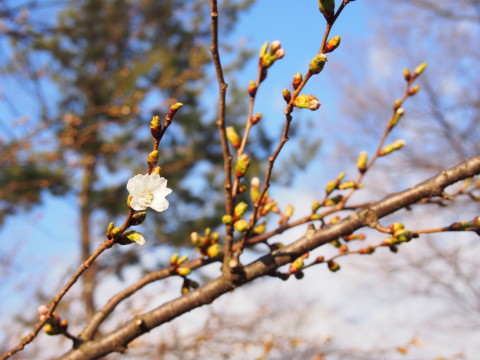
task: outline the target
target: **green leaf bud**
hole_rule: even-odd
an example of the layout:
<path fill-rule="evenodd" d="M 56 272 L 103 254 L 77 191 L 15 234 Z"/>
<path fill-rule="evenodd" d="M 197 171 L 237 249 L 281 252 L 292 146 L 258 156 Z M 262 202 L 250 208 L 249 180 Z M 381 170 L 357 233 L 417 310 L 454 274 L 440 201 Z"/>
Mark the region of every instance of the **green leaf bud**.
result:
<path fill-rule="evenodd" d="M 327 55 L 322 53 L 317 55 L 311 60 L 309 68 L 310 72 L 314 74 L 319 74 L 323 69 L 327 60 Z"/>
<path fill-rule="evenodd" d="M 146 220 L 147 213 L 144 211 L 136 213 L 132 216 L 132 217 L 130 221 L 130 225 L 135 226 L 139 225 L 144 222 L 145 218 Z"/>
<path fill-rule="evenodd" d="M 384 156 L 402 148 L 405 146 L 405 141 L 400 139 L 386 146 L 382 149 L 381 150 L 378 155 L 380 156 Z"/>
<path fill-rule="evenodd" d="M 357 167 L 359 171 L 359 172 L 363 174 L 367 170 L 368 154 L 366 151 L 362 151 L 359 156 L 357 160 Z"/>
<path fill-rule="evenodd" d="M 248 204 L 244 202 L 240 202 L 235 206 L 234 211 L 234 217 L 237 219 L 241 218 L 248 208 Z"/>
<path fill-rule="evenodd" d="M 237 132 L 233 126 L 228 126 L 226 129 L 226 134 L 227 138 L 234 148 L 238 149 L 240 147 L 241 143 L 240 138 Z"/>
<path fill-rule="evenodd" d="M 307 108 L 313 111 L 318 109 L 320 106 L 320 104 L 317 98 L 313 95 L 299 95 L 295 98 L 294 102 L 294 106 L 295 106 L 299 108 Z"/>

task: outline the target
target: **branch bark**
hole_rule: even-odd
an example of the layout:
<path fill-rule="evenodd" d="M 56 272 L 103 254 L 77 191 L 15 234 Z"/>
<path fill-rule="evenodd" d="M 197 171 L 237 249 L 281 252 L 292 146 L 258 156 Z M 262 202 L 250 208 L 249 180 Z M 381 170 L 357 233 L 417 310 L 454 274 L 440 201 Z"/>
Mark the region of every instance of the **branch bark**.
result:
<path fill-rule="evenodd" d="M 197 290 L 164 304 L 147 313 L 135 317 L 118 328 L 97 340 L 88 341 L 58 358 L 62 360 L 78 360 L 97 359 L 112 352 L 125 351 L 131 341 L 143 334 L 198 307 L 211 303 L 222 295 L 244 284 L 269 274 L 277 268 L 290 262 L 300 255 L 319 247 L 338 237 L 350 234 L 360 228 L 367 226 L 374 226 L 379 219 L 424 199 L 438 196 L 442 196 L 446 187 L 460 181 L 480 174 L 480 156 L 474 156 L 466 161 L 435 176 L 407 190 L 390 195 L 378 202 L 353 214 L 329 227 L 318 230 L 314 234 L 303 236 L 291 244 L 259 258 L 244 268 L 244 276 L 234 283 L 222 276 L 206 284 Z"/>

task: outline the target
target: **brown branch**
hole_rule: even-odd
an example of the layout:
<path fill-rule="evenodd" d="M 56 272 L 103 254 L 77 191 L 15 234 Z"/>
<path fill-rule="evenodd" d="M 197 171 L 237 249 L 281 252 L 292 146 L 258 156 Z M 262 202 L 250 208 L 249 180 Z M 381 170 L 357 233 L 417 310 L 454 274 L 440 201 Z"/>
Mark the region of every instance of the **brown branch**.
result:
<path fill-rule="evenodd" d="M 423 199 L 442 195 L 446 187 L 459 181 L 480 174 L 480 156 L 476 156 L 405 191 L 393 194 L 373 205 L 358 211 L 327 228 L 320 229 L 313 234 L 305 235 L 291 244 L 267 254 L 244 268 L 244 276 L 236 283 L 231 282 L 223 275 L 194 291 L 160 306 L 149 312 L 135 317 L 116 330 L 95 341 L 87 341 L 58 359 L 63 360 L 79 360 L 96 359 L 115 351 L 124 351 L 130 342 L 144 333 L 198 307 L 211 303 L 217 298 L 239 286 L 271 273 L 279 267 L 292 261 L 299 256 L 323 245 L 339 237 L 348 235 L 365 226 L 374 226 L 379 219 L 418 202 Z"/>
<path fill-rule="evenodd" d="M 216 72 L 219 89 L 219 93 L 218 114 L 217 125 L 220 136 L 224 161 L 225 183 L 224 182 L 225 198 L 225 206 L 226 214 L 233 215 L 232 179 L 232 156 L 230 153 L 226 132 L 225 120 L 226 102 L 226 93 L 228 85 L 225 83 L 224 76 L 218 49 L 218 12 L 216 0 L 210 0 L 211 18 L 211 44 L 210 48 Z M 233 244 L 233 225 L 226 225 L 225 254 L 224 262 L 227 263 L 231 257 L 231 251 Z M 229 269 L 225 265 L 224 270 Z"/>

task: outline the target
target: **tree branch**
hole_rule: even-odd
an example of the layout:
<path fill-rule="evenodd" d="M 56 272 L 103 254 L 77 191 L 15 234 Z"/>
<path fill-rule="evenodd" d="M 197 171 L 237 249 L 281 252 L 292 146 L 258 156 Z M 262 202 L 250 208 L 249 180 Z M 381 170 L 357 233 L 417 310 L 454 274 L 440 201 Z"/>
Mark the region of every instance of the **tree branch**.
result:
<path fill-rule="evenodd" d="M 238 287 L 255 279 L 269 274 L 277 268 L 290 262 L 302 254 L 315 249 L 339 237 L 347 235 L 362 227 L 375 225 L 377 220 L 424 199 L 442 195 L 446 187 L 460 181 L 480 174 L 480 156 L 474 156 L 468 160 L 425 181 L 407 190 L 393 194 L 366 208 L 358 211 L 344 219 L 328 227 L 320 229 L 313 234 L 304 236 L 292 243 L 260 258 L 244 268 L 245 276 L 240 278 L 238 283 L 233 283 L 222 276 L 210 282 L 198 289 L 158 307 L 150 312 L 137 316 L 101 339 L 86 342 L 62 356 L 58 360 L 78 360 L 97 359 L 112 352 L 125 350 L 131 341 L 154 328 L 172 320 L 189 311 L 212 302 L 222 295 Z"/>

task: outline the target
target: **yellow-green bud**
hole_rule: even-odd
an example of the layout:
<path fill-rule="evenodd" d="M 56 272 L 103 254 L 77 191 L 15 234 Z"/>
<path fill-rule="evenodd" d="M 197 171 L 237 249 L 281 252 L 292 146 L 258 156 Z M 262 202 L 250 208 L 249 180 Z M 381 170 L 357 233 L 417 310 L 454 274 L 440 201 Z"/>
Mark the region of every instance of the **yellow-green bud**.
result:
<path fill-rule="evenodd" d="M 416 67 L 414 71 L 414 77 L 417 77 L 427 68 L 428 64 L 429 63 L 425 62 Z"/>
<path fill-rule="evenodd" d="M 238 149 L 240 147 L 241 143 L 240 138 L 237 132 L 233 126 L 228 126 L 226 129 L 226 134 L 227 138 L 230 142 L 234 148 Z"/>
<path fill-rule="evenodd" d="M 340 270 L 340 265 L 332 260 L 331 260 L 327 262 L 327 265 L 330 271 L 335 272 L 339 270 Z"/>
<path fill-rule="evenodd" d="M 109 236 L 110 236 L 112 231 L 114 227 L 114 222 L 110 222 L 107 227 L 106 231 L 106 235 Z"/>
<path fill-rule="evenodd" d="M 116 227 L 112 229 L 110 233 L 113 238 L 115 238 L 119 236 L 121 232 L 121 229 L 118 227 Z"/>
<path fill-rule="evenodd" d="M 323 15 L 328 23 L 332 23 L 334 18 L 335 8 L 335 1 L 333 0 L 319 0 L 318 3 L 319 9 L 320 11 Z"/>
<path fill-rule="evenodd" d="M 190 235 L 192 244 L 197 247 L 201 248 L 201 247 L 205 246 L 205 238 L 201 236 L 196 232 L 192 232 Z"/>
<path fill-rule="evenodd" d="M 411 232 L 405 229 L 401 229 L 396 231 L 395 231 L 393 235 L 399 242 L 408 242 L 412 239 L 413 235 Z"/>
<path fill-rule="evenodd" d="M 159 137 L 162 129 L 161 122 L 159 116 L 153 116 L 153 117 L 150 124 L 150 128 L 152 136 L 156 139 Z"/>
<path fill-rule="evenodd" d="M 180 265 L 186 262 L 187 261 L 189 256 L 187 255 L 185 255 L 179 258 L 178 259 L 176 262 L 177 265 Z"/>
<path fill-rule="evenodd" d="M 234 227 L 237 231 L 242 232 L 248 231 L 250 228 L 250 223 L 247 221 L 243 219 L 239 219 L 241 220 L 237 220 L 234 224 Z"/>
<path fill-rule="evenodd" d="M 241 218 L 246 211 L 248 207 L 248 206 L 245 202 L 241 202 L 237 204 L 234 209 L 234 217 L 238 219 Z"/>
<path fill-rule="evenodd" d="M 311 60 L 309 68 L 310 72 L 314 74 L 319 74 L 323 69 L 327 60 L 327 55 L 322 53 L 317 55 Z"/>
<path fill-rule="evenodd" d="M 290 268 L 290 273 L 294 273 L 301 269 L 304 265 L 304 256 L 303 258 L 302 256 L 297 258 L 291 263 Z"/>
<path fill-rule="evenodd" d="M 301 73 L 299 72 L 297 72 L 294 76 L 292 83 L 294 89 L 297 89 L 303 80 L 303 77 Z"/>
<path fill-rule="evenodd" d="M 343 196 L 342 195 L 339 195 L 326 199 L 325 204 L 325 206 L 332 206 L 338 204 L 343 198 Z"/>
<path fill-rule="evenodd" d="M 250 121 L 251 121 L 252 125 L 254 125 L 258 123 L 261 119 L 262 115 L 261 113 L 257 113 L 253 115 Z"/>
<path fill-rule="evenodd" d="M 359 156 L 357 160 L 357 167 L 359 171 L 359 172 L 363 174 L 367 170 L 368 154 L 366 151 L 362 151 Z"/>
<path fill-rule="evenodd" d="M 338 189 L 343 190 L 347 189 L 356 188 L 357 186 L 356 182 L 354 180 L 350 180 L 340 184 L 338 187 Z"/>
<path fill-rule="evenodd" d="M 411 96 L 415 95 L 420 89 L 420 86 L 418 85 L 416 85 L 414 86 L 408 90 L 408 95 Z"/>
<path fill-rule="evenodd" d="M 147 214 L 144 210 L 143 212 L 139 212 L 134 214 L 131 219 L 130 221 L 130 225 L 135 226 L 139 225 L 145 221 Z"/>
<path fill-rule="evenodd" d="M 183 266 L 181 266 L 176 269 L 177 274 L 184 277 L 189 275 L 191 273 L 191 269 L 187 267 Z"/>
<path fill-rule="evenodd" d="M 299 95 L 295 98 L 294 103 L 294 105 L 299 108 L 307 108 L 313 111 L 318 109 L 320 106 L 320 104 L 317 98 L 313 95 Z"/>
<path fill-rule="evenodd" d="M 316 201 L 315 200 L 312 204 L 311 209 L 313 214 L 314 213 L 321 207 L 321 206 L 320 202 Z"/>
<path fill-rule="evenodd" d="M 291 99 L 291 93 L 288 89 L 284 88 L 286 89 L 283 89 L 282 94 L 285 101 L 285 102 L 289 103 Z"/>
<path fill-rule="evenodd" d="M 250 159 L 248 155 L 244 153 L 238 159 L 235 169 L 235 173 L 238 178 L 243 177 L 247 171 L 250 164 Z"/>
<path fill-rule="evenodd" d="M 252 80 L 252 81 L 249 82 L 248 89 L 249 94 L 251 97 L 255 97 L 257 89 L 258 88 L 256 82 Z"/>
<path fill-rule="evenodd" d="M 253 232 L 256 235 L 260 235 L 264 233 L 266 229 L 267 225 L 266 222 L 263 222 L 254 227 Z"/>
<path fill-rule="evenodd" d="M 408 68 L 404 68 L 403 71 L 404 78 L 407 82 L 411 80 L 411 74 L 409 69 Z"/>
<path fill-rule="evenodd" d="M 226 225 L 231 224 L 233 221 L 233 217 L 230 215 L 224 215 L 222 218 L 222 223 Z"/>
<path fill-rule="evenodd" d="M 216 244 L 212 244 L 212 245 L 208 247 L 207 251 L 207 255 L 209 258 L 213 258 L 217 256 L 221 253 L 221 245 L 217 243 Z"/>
<path fill-rule="evenodd" d="M 183 105 L 184 104 L 180 102 L 176 102 L 178 103 L 173 104 L 170 108 L 167 115 L 166 116 L 166 121 L 171 121 L 172 118 L 176 113 Z"/>
<path fill-rule="evenodd" d="M 262 58 L 267 52 L 268 46 L 269 44 L 267 40 L 262 46 L 260 50 L 259 57 L 260 58 Z"/>
<path fill-rule="evenodd" d="M 384 156 L 391 153 L 392 152 L 400 149 L 405 146 L 405 141 L 400 139 L 386 146 L 379 152 L 379 156 Z"/>
<path fill-rule="evenodd" d="M 132 243 L 136 243 L 139 245 L 144 245 L 145 243 L 145 239 L 142 234 L 136 231 L 131 230 L 124 233 L 123 234 L 117 241 L 120 245 L 128 245 Z"/>
<path fill-rule="evenodd" d="M 394 111 L 397 111 L 401 106 L 403 102 L 402 99 L 399 99 L 395 100 L 393 108 Z"/>
<path fill-rule="evenodd" d="M 159 157 L 159 151 L 157 150 L 153 150 L 148 156 L 147 161 L 150 166 L 154 166 L 157 164 Z"/>
<path fill-rule="evenodd" d="M 156 174 L 159 175 L 161 174 L 161 167 L 159 166 L 155 166 L 152 171 L 151 174 L 154 175 Z"/>
<path fill-rule="evenodd" d="M 335 36 L 329 40 L 325 46 L 325 50 L 324 48 L 325 53 L 329 53 L 334 51 L 339 46 L 341 41 L 341 37 L 339 36 Z"/>
<path fill-rule="evenodd" d="M 404 109 L 400 107 L 395 111 L 395 112 L 392 118 L 390 119 L 389 124 L 389 128 L 391 129 L 397 124 L 399 120 L 404 114 Z"/>
<path fill-rule="evenodd" d="M 328 181 L 326 186 L 325 189 L 326 193 L 329 194 L 334 190 L 336 189 L 339 183 L 337 180 L 330 180 L 332 181 Z"/>
<path fill-rule="evenodd" d="M 288 219 L 292 216 L 294 211 L 294 207 L 291 205 L 287 205 L 286 209 L 285 210 L 283 216 L 284 214 L 284 217 Z"/>
<path fill-rule="evenodd" d="M 171 259 L 169 261 L 171 265 L 176 265 L 177 263 L 178 257 L 179 259 L 179 255 L 178 253 L 174 253 L 170 258 Z"/>

